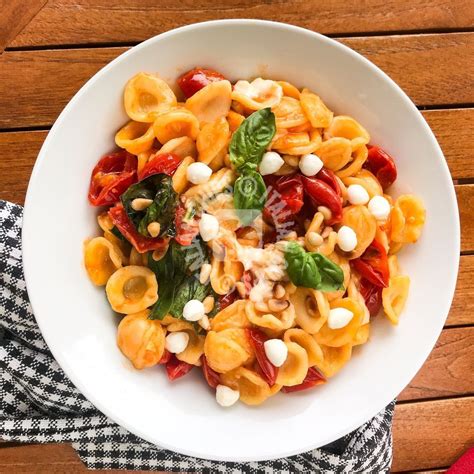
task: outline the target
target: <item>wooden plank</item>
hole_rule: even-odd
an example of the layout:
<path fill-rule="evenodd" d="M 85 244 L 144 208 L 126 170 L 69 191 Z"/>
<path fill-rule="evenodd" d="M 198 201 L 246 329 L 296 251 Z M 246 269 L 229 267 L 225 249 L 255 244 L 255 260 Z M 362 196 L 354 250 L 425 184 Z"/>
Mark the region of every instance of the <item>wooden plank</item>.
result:
<path fill-rule="evenodd" d="M 474 201 L 474 185 L 468 185 L 456 186 L 456 191 L 460 215 L 461 225 L 461 251 L 470 252 L 474 250 L 474 221 L 473 217 Z"/>
<path fill-rule="evenodd" d="M 400 84 L 416 103 L 423 105 L 474 103 L 474 33 L 458 33 L 454 34 L 393 36 L 385 37 L 345 38 L 342 42 L 357 50 L 376 63 Z M 70 98 L 92 75 L 127 48 L 86 48 L 73 50 L 69 49 L 38 51 L 8 51 L 0 56 L 0 128 L 12 128 L 51 125 Z M 436 71 L 436 80 L 433 79 L 433 71 Z"/>
<path fill-rule="evenodd" d="M 461 398 L 413 403 L 400 404 L 396 405 L 393 428 L 394 450 L 394 459 L 392 467 L 393 472 L 436 468 L 440 466 L 449 466 L 459 458 L 474 442 L 474 433 L 472 429 L 474 421 L 474 397 Z"/>
<path fill-rule="evenodd" d="M 472 277 L 474 274 L 474 255 L 464 255 L 466 256 L 461 256 L 457 286 L 453 301 L 447 321 L 445 326 L 474 324 L 474 281 Z"/>
<path fill-rule="evenodd" d="M 466 394 L 474 394 L 474 359 L 472 355 L 472 348 L 474 344 L 474 327 L 444 329 L 428 359 L 407 388 L 401 393 L 397 399 L 402 401 L 455 396 Z"/>
<path fill-rule="evenodd" d="M 182 25 L 209 20 L 228 18 L 250 18 L 267 19 L 291 23 L 327 34 L 384 31 L 423 31 L 439 29 L 445 30 L 471 27 L 474 21 L 474 9 L 471 0 L 459 0 L 447 2 L 443 0 L 389 0 L 382 2 L 375 0 L 366 0 L 362 7 L 358 0 L 329 0 L 322 2 L 315 0 L 266 1 L 238 0 L 230 3 L 225 0 L 183 0 L 179 2 L 172 0 L 151 1 L 127 0 L 50 0 L 45 8 L 11 45 L 16 46 L 126 42 L 137 42 L 157 34 Z"/>

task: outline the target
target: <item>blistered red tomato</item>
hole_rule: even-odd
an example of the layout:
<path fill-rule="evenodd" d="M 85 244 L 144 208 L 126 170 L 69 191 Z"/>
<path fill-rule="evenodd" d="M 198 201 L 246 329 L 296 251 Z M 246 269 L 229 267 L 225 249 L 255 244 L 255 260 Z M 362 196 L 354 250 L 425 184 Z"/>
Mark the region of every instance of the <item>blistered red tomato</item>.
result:
<path fill-rule="evenodd" d="M 230 293 L 223 295 L 219 297 L 219 309 L 222 310 L 233 303 L 240 298 L 238 293 L 236 289 Z"/>
<path fill-rule="evenodd" d="M 167 153 L 165 154 L 158 154 L 151 158 L 145 165 L 139 174 L 139 180 L 142 180 L 152 175 L 156 174 L 161 173 L 169 175 L 173 175 L 182 160 L 179 156 L 171 153 Z"/>
<path fill-rule="evenodd" d="M 210 69 L 198 68 L 194 68 L 181 76 L 178 80 L 178 84 L 186 98 L 190 97 L 210 83 L 223 80 L 226 78 L 223 75 L 216 71 Z"/>
<path fill-rule="evenodd" d="M 384 190 L 390 186 L 397 178 L 397 168 L 391 156 L 381 148 L 376 146 L 372 146 L 368 145 L 368 157 L 363 166 L 375 175 Z"/>
<path fill-rule="evenodd" d="M 342 191 L 337 181 L 336 176 L 333 171 L 330 170 L 324 167 L 315 175 L 316 178 L 321 180 L 325 182 L 327 184 L 335 191 L 338 196 L 342 196 Z"/>
<path fill-rule="evenodd" d="M 167 349 L 165 349 L 162 357 L 160 361 L 159 360 L 159 364 L 163 364 L 163 365 L 167 364 L 170 359 L 172 355 Z"/>
<path fill-rule="evenodd" d="M 182 377 L 188 373 L 194 366 L 186 362 L 178 360 L 174 354 L 173 353 L 171 357 L 166 364 L 166 370 L 168 378 L 171 381 L 175 380 Z"/>
<path fill-rule="evenodd" d="M 387 252 L 381 243 L 374 239 L 372 242 L 362 255 L 361 257 L 354 259 L 350 261 L 351 266 L 364 278 L 376 286 L 387 287 L 389 279 L 389 269 Z"/>
<path fill-rule="evenodd" d="M 205 378 L 207 382 L 210 387 L 215 388 L 220 384 L 220 378 L 219 374 L 212 369 L 208 364 L 205 355 L 201 355 L 201 361 L 203 373 Z"/>
<path fill-rule="evenodd" d="M 285 386 L 280 390 L 284 393 L 288 393 L 305 390 L 324 383 L 326 382 L 326 378 L 317 370 L 313 367 L 308 369 L 306 377 L 302 383 L 294 386 Z"/>
<path fill-rule="evenodd" d="M 265 379 L 270 386 L 274 386 L 278 373 L 278 368 L 271 363 L 267 356 L 265 352 L 264 345 L 265 341 L 268 339 L 263 332 L 257 329 L 253 328 L 246 329 L 249 340 L 253 346 L 258 364 Z"/>
<path fill-rule="evenodd" d="M 176 210 L 175 219 L 175 223 L 176 233 L 175 240 L 181 245 L 186 246 L 190 245 L 195 237 L 199 232 L 199 219 L 195 216 L 189 220 L 184 220 L 184 215 L 185 217 L 187 211 L 182 202 L 181 201 Z"/>
<path fill-rule="evenodd" d="M 363 297 L 366 305 L 369 312 L 372 317 L 378 314 L 381 308 L 382 304 L 382 293 L 383 287 L 375 285 L 365 278 L 361 278 L 360 282 L 360 286 L 359 290 Z"/>
<path fill-rule="evenodd" d="M 326 206 L 332 213 L 331 219 L 326 222 L 330 225 L 336 224 L 342 220 L 342 201 L 340 195 L 326 182 L 321 179 L 303 176 L 302 178 L 305 194 L 315 209 L 319 206 Z"/>

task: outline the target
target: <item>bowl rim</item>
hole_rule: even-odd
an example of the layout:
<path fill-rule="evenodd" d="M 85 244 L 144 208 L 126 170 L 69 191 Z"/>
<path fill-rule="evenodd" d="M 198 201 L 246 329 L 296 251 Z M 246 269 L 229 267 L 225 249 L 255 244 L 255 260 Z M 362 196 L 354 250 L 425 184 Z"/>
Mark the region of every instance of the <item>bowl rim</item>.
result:
<path fill-rule="evenodd" d="M 28 237 L 31 205 L 34 184 L 38 182 L 41 166 L 46 159 L 48 147 L 60 129 L 64 118 L 88 90 L 107 72 L 130 55 L 163 39 L 188 31 L 198 30 L 221 25 L 270 27 L 293 33 L 305 35 L 339 49 L 365 65 L 371 72 L 387 81 L 398 92 L 399 98 L 420 118 L 424 129 L 439 157 L 438 165 L 445 178 L 452 183 L 446 197 L 457 217 L 452 231 L 456 257 L 452 269 L 452 277 L 445 284 L 447 297 L 440 312 L 446 314 L 436 331 L 436 338 L 433 342 L 431 352 L 442 330 L 451 306 L 458 276 L 460 253 L 460 229 L 459 212 L 454 185 L 445 157 L 432 131 L 421 113 L 412 101 L 396 82 L 377 66 L 359 53 L 336 40 L 302 27 L 275 21 L 251 19 L 223 19 L 195 23 L 170 30 L 149 38 L 116 57 L 97 72 L 81 87 L 63 109 L 51 128 L 42 146 L 35 163 L 29 182 L 25 200 L 22 230 L 22 249 L 24 273 L 27 290 L 32 287 L 29 270 L 30 266 Z M 324 445 L 347 434 L 360 426 L 384 409 L 392 400 L 392 396 L 380 397 L 378 403 L 367 409 L 354 418 L 354 422 L 328 437 L 324 443 L 315 443 L 273 455 L 232 457 L 215 455 L 203 457 L 201 453 L 185 448 L 170 445 L 165 441 L 159 441 L 159 447 L 197 458 L 228 462 L 247 462 L 271 460 L 303 453 Z M 77 377 L 73 369 L 66 361 L 61 352 L 49 344 L 45 321 L 47 319 L 34 311 L 37 292 L 28 292 L 33 313 L 43 336 L 53 356 L 77 389 L 100 411 L 116 423 L 145 440 L 157 446 L 156 441 L 142 432 L 139 427 L 132 426 L 98 400 L 93 390 Z M 412 360 L 410 368 L 400 380 L 401 391 L 406 387 L 425 362 L 429 354 L 420 353 L 416 360 Z"/>

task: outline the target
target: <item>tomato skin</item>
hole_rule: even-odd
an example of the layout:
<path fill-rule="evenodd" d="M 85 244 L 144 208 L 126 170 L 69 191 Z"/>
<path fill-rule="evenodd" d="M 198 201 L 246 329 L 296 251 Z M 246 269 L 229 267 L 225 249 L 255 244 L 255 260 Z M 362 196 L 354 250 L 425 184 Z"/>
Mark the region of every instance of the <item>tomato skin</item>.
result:
<path fill-rule="evenodd" d="M 171 359 L 172 353 L 171 353 L 166 349 L 165 349 L 162 357 L 160 361 L 159 360 L 159 364 L 163 364 L 163 365 L 167 364 L 170 359 Z"/>
<path fill-rule="evenodd" d="M 257 361 L 260 368 L 263 376 L 269 385 L 272 386 L 274 385 L 278 374 L 278 368 L 271 363 L 266 355 L 264 347 L 264 342 L 268 339 L 263 332 L 254 328 L 250 328 L 246 330 L 249 340 L 254 348 Z"/>
<path fill-rule="evenodd" d="M 368 157 L 363 166 L 375 175 L 384 190 L 390 186 L 397 178 L 397 168 L 391 156 L 380 147 L 368 145 Z"/>
<path fill-rule="evenodd" d="M 323 167 L 315 176 L 316 178 L 321 180 L 325 182 L 327 184 L 335 191 L 337 195 L 341 197 L 342 195 L 342 191 L 337 181 L 335 173 L 333 171 Z"/>
<path fill-rule="evenodd" d="M 362 277 L 366 279 L 374 285 L 381 287 L 388 287 L 389 277 L 388 256 L 385 249 L 381 243 L 374 239 L 361 257 L 351 260 L 350 264 Z"/>
<path fill-rule="evenodd" d="M 330 225 L 336 224 L 342 220 L 342 200 L 335 190 L 323 180 L 316 178 L 311 178 L 304 176 L 302 178 L 305 192 L 314 208 L 321 206 L 325 206 L 330 209 L 332 215 L 331 219 L 327 222 Z"/>
<path fill-rule="evenodd" d="M 280 390 L 284 393 L 288 393 L 300 391 L 308 389 L 313 387 L 317 385 L 323 384 L 326 382 L 326 378 L 317 370 L 313 367 L 310 367 L 304 380 L 301 384 L 293 386 L 285 386 Z"/>
<path fill-rule="evenodd" d="M 182 160 L 179 156 L 171 153 L 165 154 L 157 154 L 150 159 L 145 165 L 141 171 L 138 177 L 140 181 L 152 175 L 161 173 L 166 174 L 170 176 L 173 175 Z"/>
<path fill-rule="evenodd" d="M 169 381 L 173 381 L 186 375 L 194 366 L 186 362 L 178 360 L 174 354 L 172 354 L 169 360 L 166 364 L 166 370 Z"/>
<path fill-rule="evenodd" d="M 219 309 L 222 310 L 233 303 L 238 299 L 241 297 L 239 295 L 236 289 L 230 293 L 223 295 L 219 297 Z"/>
<path fill-rule="evenodd" d="M 181 76 L 178 80 L 178 84 L 186 98 L 190 97 L 210 83 L 223 80 L 226 78 L 223 75 L 216 71 L 210 69 L 198 68 L 194 68 Z"/>
<path fill-rule="evenodd" d="M 124 150 L 121 151 L 103 156 L 96 165 L 91 174 L 90 184 L 88 196 L 89 202 L 94 206 L 102 206 L 115 204 L 126 189 L 137 181 L 137 157 Z"/>
<path fill-rule="evenodd" d="M 218 373 L 216 372 L 208 365 L 207 360 L 204 354 L 201 357 L 202 368 L 204 376 L 207 382 L 210 387 L 215 388 L 220 384 L 220 377 Z"/>
<path fill-rule="evenodd" d="M 375 285 L 366 279 L 362 277 L 360 281 L 360 286 L 359 290 L 363 297 L 366 305 L 371 317 L 376 316 L 380 310 L 382 306 L 382 293 L 383 287 Z"/>
<path fill-rule="evenodd" d="M 156 250 L 164 248 L 168 245 L 169 239 L 167 238 L 151 238 L 140 235 L 127 215 L 122 203 L 118 203 L 108 211 L 109 216 L 114 224 L 120 232 L 135 248 L 140 253 L 144 253 L 150 250 Z"/>
<path fill-rule="evenodd" d="M 194 238 L 199 232 L 199 220 L 195 215 L 191 221 L 184 221 L 184 217 L 186 213 L 186 209 L 181 201 L 176 209 L 175 220 L 176 235 L 175 239 L 180 245 L 187 246 L 191 244 Z"/>

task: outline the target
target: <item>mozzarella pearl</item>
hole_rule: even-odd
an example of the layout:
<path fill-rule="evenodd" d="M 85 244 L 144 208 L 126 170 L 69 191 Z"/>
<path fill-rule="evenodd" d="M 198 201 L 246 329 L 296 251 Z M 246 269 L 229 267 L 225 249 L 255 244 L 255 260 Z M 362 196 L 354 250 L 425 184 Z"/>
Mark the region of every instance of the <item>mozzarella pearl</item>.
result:
<path fill-rule="evenodd" d="M 223 407 L 230 407 L 238 401 L 240 397 L 240 393 L 238 390 L 234 390 L 224 385 L 218 385 L 216 388 L 216 399 L 217 403 Z"/>
<path fill-rule="evenodd" d="M 322 168 L 324 164 L 320 158 L 316 155 L 312 154 L 307 154 L 302 156 L 299 163 L 299 167 L 302 173 L 306 176 L 313 176 L 319 172 Z"/>
<path fill-rule="evenodd" d="M 275 173 L 279 170 L 284 163 L 284 161 L 278 153 L 270 151 L 265 153 L 262 158 L 261 162 L 259 166 L 259 171 L 261 175 L 267 175 Z"/>
<path fill-rule="evenodd" d="M 340 248 L 345 252 L 349 252 L 355 249 L 358 243 L 356 234 L 352 228 L 347 226 L 342 226 L 339 230 L 337 234 L 337 243 Z"/>
<path fill-rule="evenodd" d="M 288 349 L 286 345 L 282 340 L 278 339 L 270 339 L 264 342 L 264 347 L 265 353 L 270 362 L 276 367 L 281 367 L 287 359 L 288 353 Z"/>
<path fill-rule="evenodd" d="M 203 303 L 198 300 L 195 299 L 188 301 L 185 305 L 183 309 L 183 316 L 185 320 L 192 321 L 198 321 L 203 317 L 205 313 L 205 309 Z"/>
<path fill-rule="evenodd" d="M 219 232 L 219 223 L 216 217 L 212 215 L 203 213 L 199 222 L 199 231 L 201 236 L 205 242 L 207 242 L 217 237 Z"/>
<path fill-rule="evenodd" d="M 330 329 L 339 329 L 345 327 L 352 319 L 354 315 L 351 311 L 345 308 L 340 307 L 336 308 L 330 310 L 327 324 Z"/>
<path fill-rule="evenodd" d="M 347 194 L 348 200 L 351 204 L 356 205 L 364 205 L 368 203 L 370 198 L 368 193 L 364 187 L 358 184 L 351 184 L 347 189 Z"/>
<path fill-rule="evenodd" d="M 389 201 L 382 196 L 375 196 L 369 201 L 368 208 L 369 212 L 378 220 L 383 221 L 387 219 L 390 213 L 391 208 Z"/>
<path fill-rule="evenodd" d="M 206 183 L 209 179 L 212 173 L 211 168 L 204 163 L 198 162 L 194 162 L 196 163 L 191 163 L 188 167 L 186 171 L 188 181 L 194 184 L 201 184 Z"/>
<path fill-rule="evenodd" d="M 185 332 L 174 332 L 167 335 L 165 341 L 165 347 L 169 352 L 174 353 L 179 353 L 183 352 L 186 348 L 189 342 L 189 334 Z"/>

